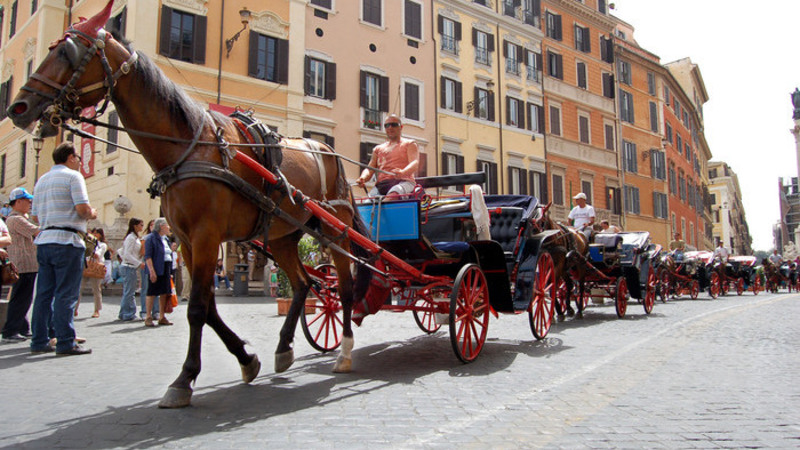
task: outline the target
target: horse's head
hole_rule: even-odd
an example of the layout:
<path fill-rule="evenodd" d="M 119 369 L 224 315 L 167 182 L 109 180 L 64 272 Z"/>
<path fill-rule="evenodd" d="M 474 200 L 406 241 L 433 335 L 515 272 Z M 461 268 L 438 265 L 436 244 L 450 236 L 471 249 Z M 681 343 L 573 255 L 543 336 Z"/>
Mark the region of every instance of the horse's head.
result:
<path fill-rule="evenodd" d="M 55 136 L 60 125 L 65 119 L 76 119 L 84 108 L 96 105 L 103 99 L 110 100 L 111 90 L 118 77 L 129 72 L 136 59 L 135 53 L 124 52 L 123 59 L 108 56 L 106 50 L 110 45 L 122 48 L 103 27 L 109 18 L 114 0 L 110 0 L 104 9 L 90 19 L 83 19 L 66 30 L 61 38 L 51 44 L 48 53 L 34 74 L 29 78 L 7 110 L 8 116 L 17 127 L 32 132 L 37 121 L 42 118 L 41 137 Z"/>

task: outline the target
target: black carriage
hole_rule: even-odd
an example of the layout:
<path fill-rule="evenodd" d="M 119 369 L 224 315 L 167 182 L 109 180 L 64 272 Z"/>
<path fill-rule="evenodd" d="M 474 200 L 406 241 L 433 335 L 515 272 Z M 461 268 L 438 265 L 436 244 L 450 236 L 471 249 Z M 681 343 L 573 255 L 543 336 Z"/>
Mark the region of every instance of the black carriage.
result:
<path fill-rule="evenodd" d="M 594 242 L 589 245 L 589 254 L 585 262 L 585 273 L 583 281 L 584 296 L 577 297 L 585 304 L 587 296 L 595 298 L 610 298 L 614 300 L 617 316 L 622 319 L 625 315 L 630 297 L 636 298 L 642 305 L 646 314 L 650 314 L 653 308 L 658 283 L 655 268 L 655 257 L 661 250 L 661 246 L 650 243 L 649 232 L 622 232 L 613 234 L 601 233 L 594 236 Z M 573 269 L 569 271 L 574 285 L 580 286 L 579 271 Z"/>
<path fill-rule="evenodd" d="M 700 290 L 699 272 L 702 270 L 702 266 L 698 259 L 689 256 L 684 252 L 671 252 L 660 255 L 657 272 L 658 286 L 658 295 L 664 303 L 670 298 L 677 298 L 688 294 L 692 300 L 698 297 Z"/>

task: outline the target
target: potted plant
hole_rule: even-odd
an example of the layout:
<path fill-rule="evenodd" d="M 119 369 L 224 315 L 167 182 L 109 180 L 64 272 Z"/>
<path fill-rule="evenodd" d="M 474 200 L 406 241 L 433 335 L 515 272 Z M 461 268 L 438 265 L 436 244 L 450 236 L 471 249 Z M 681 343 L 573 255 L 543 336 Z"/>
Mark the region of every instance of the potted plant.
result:
<path fill-rule="evenodd" d="M 278 286 L 276 302 L 277 304 L 278 315 L 286 315 L 292 300 L 293 292 L 288 277 L 284 271 L 279 268 L 278 275 Z M 302 263 L 313 267 L 317 264 L 320 253 L 319 242 L 310 236 L 306 235 L 300 241 L 298 245 L 298 253 Z M 315 312 L 316 297 L 309 297 L 306 301 L 307 306 L 305 312 L 307 314 L 311 314 Z"/>

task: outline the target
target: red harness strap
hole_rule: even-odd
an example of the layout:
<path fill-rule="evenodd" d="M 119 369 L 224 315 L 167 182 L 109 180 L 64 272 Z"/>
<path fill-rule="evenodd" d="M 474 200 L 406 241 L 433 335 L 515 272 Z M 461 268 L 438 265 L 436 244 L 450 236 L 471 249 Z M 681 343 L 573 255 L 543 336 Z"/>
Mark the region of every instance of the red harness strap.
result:
<path fill-rule="evenodd" d="M 239 120 L 234 118 L 232 118 L 232 120 L 242 134 L 247 139 L 248 143 L 255 143 L 255 140 L 245 124 Z"/>

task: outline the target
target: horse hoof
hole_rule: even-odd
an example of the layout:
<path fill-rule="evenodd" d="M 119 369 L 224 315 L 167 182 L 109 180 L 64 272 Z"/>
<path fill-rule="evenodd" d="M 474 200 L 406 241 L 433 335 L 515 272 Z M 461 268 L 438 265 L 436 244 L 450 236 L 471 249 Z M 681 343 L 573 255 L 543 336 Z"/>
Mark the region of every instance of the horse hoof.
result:
<path fill-rule="evenodd" d="M 170 386 L 158 404 L 158 407 L 164 409 L 164 408 L 168 409 L 181 408 L 189 406 L 192 394 L 192 388 L 179 388 Z"/>
<path fill-rule="evenodd" d="M 567 312 L 567 315 L 571 317 L 575 315 L 575 311 L 571 309 L 570 308 Z"/>
<path fill-rule="evenodd" d="M 280 373 L 286 371 L 293 364 L 294 360 L 294 354 L 292 349 L 288 351 L 283 353 L 275 353 L 275 372 Z"/>
<path fill-rule="evenodd" d="M 254 380 L 260 371 L 261 364 L 256 354 L 254 354 L 251 362 L 246 365 L 241 365 L 242 377 L 244 383 L 249 383 Z"/>
<path fill-rule="evenodd" d="M 340 355 L 337 359 L 335 364 L 333 368 L 333 373 L 347 373 L 351 372 L 352 358 L 345 358 Z"/>

